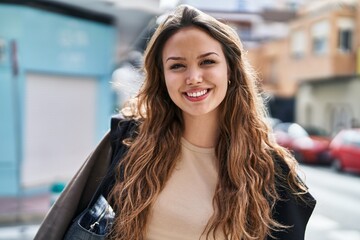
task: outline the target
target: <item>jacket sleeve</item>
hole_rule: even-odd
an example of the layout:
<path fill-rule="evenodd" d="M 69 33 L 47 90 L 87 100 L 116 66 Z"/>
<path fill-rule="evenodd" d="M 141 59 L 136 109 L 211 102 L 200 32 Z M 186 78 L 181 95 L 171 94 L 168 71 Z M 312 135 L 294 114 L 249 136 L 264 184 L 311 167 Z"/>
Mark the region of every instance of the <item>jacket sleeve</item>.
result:
<path fill-rule="evenodd" d="M 86 160 L 85 162 L 68 184 L 58 199 L 49 211 L 43 221 L 34 239 L 37 240 L 58 240 L 62 239 L 71 223 L 73 218 L 86 208 L 98 186 L 106 173 L 107 168 L 111 160 L 111 153 L 110 136 L 108 132 L 95 149 Z"/>

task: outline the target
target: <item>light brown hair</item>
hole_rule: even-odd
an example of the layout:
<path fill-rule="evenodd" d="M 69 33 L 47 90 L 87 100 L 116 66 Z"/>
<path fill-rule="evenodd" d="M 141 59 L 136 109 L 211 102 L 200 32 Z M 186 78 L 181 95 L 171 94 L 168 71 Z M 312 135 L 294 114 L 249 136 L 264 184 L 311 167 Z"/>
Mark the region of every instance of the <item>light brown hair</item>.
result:
<path fill-rule="evenodd" d="M 189 6 L 181 5 L 161 23 L 152 37 L 145 52 L 144 66 L 145 80 L 137 99 L 135 117 L 139 119 L 139 127 L 137 137 L 131 140 L 128 153 L 122 161 L 124 172 L 124 182 L 119 176 L 110 197 L 115 203 L 117 217 L 111 235 L 112 239 L 144 239 L 148 215 L 151 207 L 173 171 L 181 149 L 180 141 L 183 131 L 183 122 L 181 111 L 170 99 L 165 84 L 162 59 L 162 50 L 167 40 L 180 29 L 192 26 L 203 30 L 221 44 L 229 69 L 231 83 L 225 98 L 220 107 L 219 123 L 220 135 L 215 149 L 219 168 L 219 179 L 213 201 L 215 211 L 203 233 L 208 237 L 218 231 L 222 231 L 230 239 L 264 239 L 274 231 L 287 227 L 273 220 L 272 212 L 275 202 L 280 199 L 276 189 L 277 178 L 286 181 L 294 193 L 305 191 L 304 186 L 296 180 L 295 161 L 289 153 L 273 141 L 271 130 L 266 122 L 266 113 L 263 102 L 258 90 L 256 75 L 246 60 L 245 52 L 238 36 L 231 27 L 198 10 Z M 283 176 L 274 158 L 275 155 L 290 168 L 289 176 Z"/>

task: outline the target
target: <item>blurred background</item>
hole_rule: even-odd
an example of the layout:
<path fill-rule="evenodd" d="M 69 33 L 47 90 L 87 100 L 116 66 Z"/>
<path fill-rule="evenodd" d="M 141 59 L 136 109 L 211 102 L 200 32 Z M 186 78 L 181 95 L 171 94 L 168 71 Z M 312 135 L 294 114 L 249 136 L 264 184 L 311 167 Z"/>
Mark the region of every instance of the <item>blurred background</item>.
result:
<path fill-rule="evenodd" d="M 35 0 L 31 1 L 11 0 L 0 0 L 0 239 L 32 239 L 50 206 L 108 129 L 111 116 L 117 113 L 127 99 L 135 94 L 142 82 L 142 55 L 148 40 L 165 12 L 179 4 L 190 4 L 232 26 L 238 33 L 244 45 L 245 54 L 259 75 L 261 88 L 270 114 L 269 122 L 272 126 L 278 143 L 290 149 L 300 164 L 300 173 L 318 202 L 314 214 L 310 220 L 306 236 L 307 240 L 360 240 L 360 18 L 360 0 L 190 0 Z"/>

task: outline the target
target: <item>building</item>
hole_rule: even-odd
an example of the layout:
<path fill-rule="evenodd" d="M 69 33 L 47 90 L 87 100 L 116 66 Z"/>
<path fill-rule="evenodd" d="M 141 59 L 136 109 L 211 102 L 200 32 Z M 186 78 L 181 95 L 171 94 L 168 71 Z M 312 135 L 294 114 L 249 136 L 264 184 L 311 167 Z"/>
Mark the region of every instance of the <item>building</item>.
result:
<path fill-rule="evenodd" d="M 360 74 L 360 23 L 359 25 L 360 19 L 360 8 L 358 4 L 356 13 L 356 17 L 355 19 L 357 24 L 355 26 L 355 33 L 357 33 L 357 34 L 355 38 L 355 49 L 357 56 L 356 61 L 357 65 L 356 69 L 357 74 Z"/>
<path fill-rule="evenodd" d="M 358 54 L 359 48 L 359 4 L 355 1 L 315 1 L 309 3 L 299 11 L 297 18 L 289 23 L 289 33 L 288 37 L 276 41 L 272 41 L 250 51 L 250 59 L 261 74 L 264 90 L 270 94 L 270 111 L 274 116 L 286 121 L 295 121 L 306 126 L 311 125 L 326 128 L 329 132 L 336 133 L 340 128 L 349 127 L 358 121 L 360 114 L 357 104 L 359 101 L 357 92 L 359 92 L 359 66 Z"/>
<path fill-rule="evenodd" d="M 117 30 L 112 15 L 92 11 L 59 1 L 0 1 L 0 173 L 0 196 L 11 196 L 17 195 L 24 190 L 48 185 L 55 181 L 67 181 L 80 166 L 98 141 L 108 129 L 110 117 L 113 113 L 113 94 L 109 83 L 114 69 Z"/>
<path fill-rule="evenodd" d="M 239 35 L 246 49 L 256 47 L 262 42 L 286 37 L 288 33 L 288 27 L 287 22 L 295 17 L 295 11 L 302 5 L 303 0 L 277 0 L 273 1 L 265 0 L 254 1 L 248 0 L 209 1 L 203 0 L 181 0 L 177 2 L 180 3 L 189 4 L 196 7 L 214 17 L 225 22 L 234 28 Z"/>
<path fill-rule="evenodd" d="M 310 0 L 259 0 L 255 1 L 251 0 L 231 0 L 219 1 L 197 0 L 179 0 L 177 1 L 172 1 L 178 4 L 188 4 L 203 10 L 221 11 L 238 12 L 260 12 L 265 9 L 282 10 L 289 10 L 294 11 L 301 7 L 304 2 Z"/>
<path fill-rule="evenodd" d="M 360 101 L 360 72 L 358 67 L 360 63 L 359 59 L 360 47 L 359 41 L 360 33 L 359 29 L 360 21 L 359 15 L 360 9 L 360 4 L 356 1 L 343 1 L 339 2 L 333 1 L 334 2 L 319 7 L 319 11 L 323 11 L 323 18 L 317 20 L 314 24 L 312 30 L 314 31 L 322 25 L 323 33 L 319 30 L 317 34 L 312 33 L 313 52 L 321 56 L 311 58 L 307 66 L 312 76 L 303 76 L 303 80 L 299 86 L 297 94 L 296 121 L 304 125 L 312 125 L 324 128 L 333 134 L 344 128 L 358 127 L 360 122 L 360 109 L 358 104 Z"/>

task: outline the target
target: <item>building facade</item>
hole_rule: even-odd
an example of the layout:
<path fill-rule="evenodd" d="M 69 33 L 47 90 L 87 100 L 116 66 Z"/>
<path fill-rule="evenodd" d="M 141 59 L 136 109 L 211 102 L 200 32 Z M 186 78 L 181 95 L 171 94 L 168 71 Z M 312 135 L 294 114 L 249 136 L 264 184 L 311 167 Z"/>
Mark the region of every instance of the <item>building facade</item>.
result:
<path fill-rule="evenodd" d="M 87 11 L 56 1 L 38 1 L 35 5 L 33 1 L 9 1 L 0 4 L 0 171 L 0 196 L 17 195 L 24 190 L 48 185 L 56 181 L 67 181 L 76 171 L 99 140 L 108 129 L 110 116 L 114 113 L 112 94 L 110 83 L 114 65 L 115 40 L 116 32 L 111 16 Z"/>
<path fill-rule="evenodd" d="M 266 43 L 258 48 L 252 49 L 249 55 L 252 62 L 259 71 L 263 80 L 263 88 L 271 97 L 270 104 L 275 103 L 272 110 L 286 109 L 279 113 L 275 111 L 275 116 L 284 121 L 284 114 L 293 114 L 294 121 L 306 126 L 310 125 L 324 128 L 333 133 L 337 132 L 339 128 L 352 126 L 360 117 L 357 106 L 358 98 L 354 91 L 358 86 L 359 66 L 359 5 L 357 1 L 317 1 L 309 3 L 298 13 L 298 17 L 289 23 L 289 36 L 283 39 Z M 292 112 L 282 106 L 285 101 L 288 105 L 293 102 Z"/>

